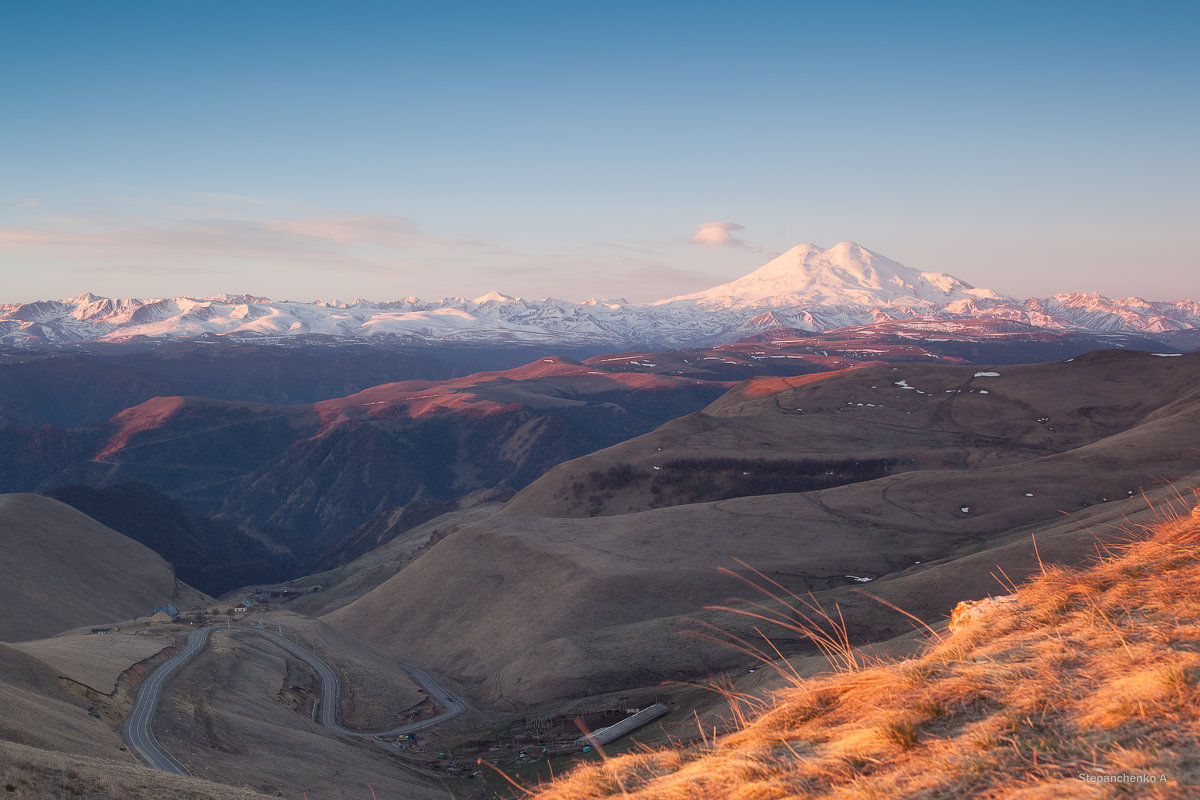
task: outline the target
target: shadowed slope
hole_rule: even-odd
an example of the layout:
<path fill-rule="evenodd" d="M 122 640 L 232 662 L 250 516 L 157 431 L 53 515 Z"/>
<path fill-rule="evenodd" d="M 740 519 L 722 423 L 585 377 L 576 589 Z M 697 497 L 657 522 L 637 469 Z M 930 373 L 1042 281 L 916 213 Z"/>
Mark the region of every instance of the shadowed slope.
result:
<path fill-rule="evenodd" d="M 407 381 L 385 384 L 342 398 L 298 406 L 212 400 L 198 397 L 158 397 L 124 410 L 104 424 L 84 429 L 11 429 L 3 431 L 5 443 L 22 457 L 19 464 L 0 471 L 0 483 L 16 488 L 44 490 L 68 484 L 102 487 L 125 482 L 145 483 L 203 513 L 220 512 L 264 534 L 306 564 L 364 522 L 417 500 L 448 501 L 481 488 L 524 486 L 554 464 L 638 434 L 717 398 L 729 384 L 679 376 L 612 372 L 554 356 L 519 367 L 442 381 Z"/>
<path fill-rule="evenodd" d="M 174 577 L 171 566 L 150 549 L 109 529 L 63 503 L 35 495 L 0 495 L 0 560 L 3 564 L 4 580 L 0 582 L 0 639 L 12 641 L 45 637 L 75 627 L 148 615 L 155 607 L 171 603 L 184 608 L 212 600 Z"/>
<path fill-rule="evenodd" d="M 263 544 L 242 532 L 233 521 L 210 518 L 190 511 L 180 503 L 143 484 L 128 483 L 97 489 L 80 486 L 61 487 L 48 493 L 52 497 L 76 508 L 105 525 L 149 547 L 169 561 L 180 578 L 196 588 L 216 596 L 232 589 L 252 583 L 284 580 L 295 573 L 295 562 L 284 555 L 270 552 Z"/>

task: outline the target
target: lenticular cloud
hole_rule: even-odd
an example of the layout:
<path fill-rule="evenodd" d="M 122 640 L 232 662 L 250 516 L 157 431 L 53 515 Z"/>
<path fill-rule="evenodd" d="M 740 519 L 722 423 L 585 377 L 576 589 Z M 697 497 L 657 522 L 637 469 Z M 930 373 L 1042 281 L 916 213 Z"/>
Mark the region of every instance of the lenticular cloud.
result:
<path fill-rule="evenodd" d="M 691 242 L 709 247 L 718 246 L 747 247 L 746 243 L 734 236 L 732 232 L 743 230 L 744 226 L 729 222 L 707 222 L 697 226 Z"/>

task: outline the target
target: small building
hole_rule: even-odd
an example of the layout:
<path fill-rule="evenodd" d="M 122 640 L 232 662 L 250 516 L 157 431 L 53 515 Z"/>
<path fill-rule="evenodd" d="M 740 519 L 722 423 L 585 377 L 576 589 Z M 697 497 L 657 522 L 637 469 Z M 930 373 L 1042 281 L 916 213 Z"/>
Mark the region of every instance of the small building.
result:
<path fill-rule="evenodd" d="M 249 607 L 243 603 L 239 603 L 232 608 L 235 613 L 244 613 L 248 611 Z"/>
<path fill-rule="evenodd" d="M 180 612 L 177 607 L 172 604 L 161 607 L 156 607 L 152 613 L 151 618 L 152 617 L 160 612 L 164 613 L 169 619 L 176 620 L 180 616 Z"/>

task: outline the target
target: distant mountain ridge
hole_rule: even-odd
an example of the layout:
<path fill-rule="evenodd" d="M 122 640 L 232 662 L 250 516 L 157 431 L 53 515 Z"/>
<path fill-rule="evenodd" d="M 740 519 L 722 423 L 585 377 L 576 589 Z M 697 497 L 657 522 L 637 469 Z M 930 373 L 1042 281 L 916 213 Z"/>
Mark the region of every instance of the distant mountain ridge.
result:
<path fill-rule="evenodd" d="M 71 427 L 0 423 L 0 450 L 10 455 L 0 462 L 0 492 L 61 490 L 55 495 L 137 540 L 160 549 L 178 568 L 212 591 L 225 591 L 232 583 L 277 580 L 279 567 L 298 562 L 305 567 L 363 524 L 415 502 L 452 502 L 475 491 L 520 489 L 555 464 L 644 433 L 671 419 L 710 404 L 732 385 L 730 381 L 673 374 L 646 374 L 619 365 L 587 364 L 555 356 L 514 368 L 443 380 L 409 380 L 385 383 L 341 397 L 301 404 L 276 404 L 186 396 L 156 396 L 125 408 L 106 420 Z M 293 558 L 275 559 L 243 539 L 249 531 L 275 553 L 288 551 Z M 226 522 L 200 518 L 220 514 Z M 10 374 L 0 370 L 0 387 Z"/>
<path fill-rule="evenodd" d="M 968 284 L 952 276 L 910 268 L 849 241 L 825 250 L 813 244 L 800 244 L 742 278 L 699 292 L 643 304 L 593 299 L 578 303 L 550 298 L 531 300 L 492 292 L 473 299 L 454 297 L 429 302 L 413 297 L 384 302 L 360 300 L 347 304 L 271 300 L 254 295 L 221 295 L 210 298 L 111 299 L 87 293 L 62 300 L 0 305 L 0 346 L 43 347 L 74 343 L 149 341 L 219 336 L 264 343 L 305 338 L 396 345 L 420 345 L 433 343 L 590 345 L 676 347 L 714 344 L 785 326 L 816 332 L 893 320 L 951 320 L 974 319 L 1020 322 L 1049 330 L 1160 333 L 1200 328 L 1200 304 L 1193 300 L 1152 302 L 1136 297 L 1117 299 L 1081 292 L 1020 300 Z"/>

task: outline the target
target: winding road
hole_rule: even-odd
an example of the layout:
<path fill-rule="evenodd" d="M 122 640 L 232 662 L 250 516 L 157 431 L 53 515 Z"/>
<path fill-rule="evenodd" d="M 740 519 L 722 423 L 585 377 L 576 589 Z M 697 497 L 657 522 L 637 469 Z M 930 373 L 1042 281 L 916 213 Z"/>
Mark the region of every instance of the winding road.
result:
<path fill-rule="evenodd" d="M 143 681 L 136 694 L 134 705 L 122 728 L 122 735 L 127 745 L 150 766 L 168 772 L 184 775 L 192 774 L 183 764 L 160 745 L 153 732 L 153 722 L 158 701 L 167 677 L 179 666 L 202 649 L 208 641 L 209 628 L 205 627 L 195 631 L 190 635 L 184 648 L 161 665 Z"/>
<path fill-rule="evenodd" d="M 342 726 L 338 720 L 340 682 L 335 672 L 328 664 L 306 649 L 275 632 L 256 627 L 211 628 L 207 626 L 196 630 L 190 635 L 184 648 L 157 668 L 139 687 L 133 707 L 122 728 L 122 735 L 127 745 L 149 766 L 175 774 L 192 775 L 186 766 L 159 743 L 152 730 L 157 707 L 166 679 L 179 666 L 205 647 L 211 630 L 251 631 L 265 637 L 306 663 L 317 673 L 321 684 L 321 692 L 318 704 L 320 724 L 338 734 L 345 736 L 367 738 L 395 735 L 417 731 L 450 719 L 465 710 L 465 705 L 441 688 L 426 672 L 412 665 L 399 664 L 426 692 L 433 701 L 444 709 L 440 714 L 388 730 L 375 732 L 353 731 Z"/>

